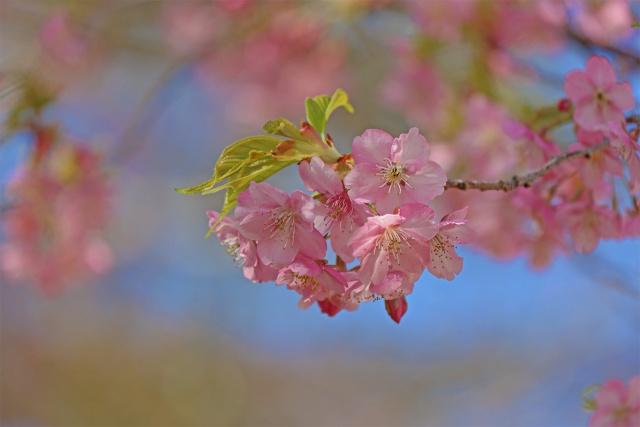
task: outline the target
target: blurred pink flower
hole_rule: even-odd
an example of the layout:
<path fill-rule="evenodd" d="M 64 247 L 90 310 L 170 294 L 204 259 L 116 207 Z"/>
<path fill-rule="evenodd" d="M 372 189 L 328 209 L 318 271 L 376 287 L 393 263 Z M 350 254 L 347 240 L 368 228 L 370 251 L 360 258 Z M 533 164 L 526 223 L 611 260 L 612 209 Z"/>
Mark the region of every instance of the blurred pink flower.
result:
<path fill-rule="evenodd" d="M 71 285 L 90 278 L 94 275 L 106 273 L 111 267 L 113 260 L 111 250 L 100 235 L 108 220 L 111 191 L 108 185 L 99 156 L 87 148 L 68 144 L 57 144 L 43 161 L 34 167 L 20 171 L 9 184 L 8 192 L 12 197 L 12 204 L 3 217 L 7 240 L 0 248 L 0 270 L 14 280 L 32 283 L 47 295 L 54 295 Z"/>
<path fill-rule="evenodd" d="M 38 40 L 45 55 L 62 66 L 77 66 L 85 61 L 89 54 L 89 42 L 86 36 L 70 18 L 67 14 L 61 11 L 57 11 L 47 18 L 40 30 L 38 36 Z"/>
<path fill-rule="evenodd" d="M 622 0 L 608 0 L 603 2 L 599 2 L 580 0 L 574 0 L 570 2 L 577 7 L 577 12 L 575 18 L 575 25 L 580 32 L 588 38 L 598 43 L 614 43 L 619 39 L 629 35 L 633 30 L 630 25 L 635 21 L 628 1 Z"/>
<path fill-rule="evenodd" d="M 635 376 L 629 382 L 628 388 L 625 386 L 624 382 L 618 379 L 613 379 L 606 382 L 595 397 L 596 407 L 589 424 L 590 427 L 636 427 L 640 425 L 640 376 Z"/>
<path fill-rule="evenodd" d="M 588 59 L 586 66 L 586 71 L 576 70 L 569 73 L 566 77 L 564 88 L 568 96 L 576 106 L 573 116 L 577 124 L 587 130 L 607 130 L 609 120 L 620 124 L 625 121 L 623 111 L 633 108 L 635 103 L 631 87 L 628 82 L 618 83 L 616 79 L 616 72 L 607 58 L 593 55 Z"/>

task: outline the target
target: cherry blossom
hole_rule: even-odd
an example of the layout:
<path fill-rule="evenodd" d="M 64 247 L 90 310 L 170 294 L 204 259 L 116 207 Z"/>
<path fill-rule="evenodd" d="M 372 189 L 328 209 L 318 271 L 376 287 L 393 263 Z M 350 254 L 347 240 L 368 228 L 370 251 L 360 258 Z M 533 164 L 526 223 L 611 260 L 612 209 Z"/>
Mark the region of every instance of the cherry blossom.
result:
<path fill-rule="evenodd" d="M 341 179 L 335 171 L 318 157 L 313 157 L 310 162 L 302 161 L 299 166 L 299 171 L 306 188 L 310 191 L 317 191 L 323 195 L 319 199 L 319 214 L 316 219 L 315 226 L 322 234 L 330 233 L 331 244 L 332 250 L 347 263 L 355 260 L 348 242 L 357 228 L 364 224 L 366 217 L 370 214 L 365 206 L 351 201 Z"/>
<path fill-rule="evenodd" d="M 623 381 L 617 379 L 613 379 L 606 382 L 595 397 L 596 407 L 589 424 L 590 427 L 634 427 L 640 425 L 640 376 L 635 376 L 629 382 L 628 388 Z"/>
<path fill-rule="evenodd" d="M 468 243 L 474 240 L 476 236 L 475 232 L 466 225 L 468 221 L 464 219 L 468 209 L 467 207 L 461 209 L 444 216 L 438 224 L 439 229 L 437 234 L 430 241 L 430 260 L 426 267 L 430 273 L 439 278 L 443 278 L 447 280 L 453 280 L 455 275 L 459 274 L 462 270 L 463 260 L 455 251 L 455 245 L 461 243 Z"/>
<path fill-rule="evenodd" d="M 101 158 L 88 148 L 68 143 L 59 143 L 34 168 L 24 169 L 13 178 L 7 191 L 14 201 L 11 206 L 2 216 L 7 239 L 0 249 L 0 271 L 15 280 L 31 283 L 48 295 L 54 295 L 69 287 L 94 276 L 108 273 L 113 263 L 113 256 L 109 246 L 100 233 L 108 223 L 111 191 L 103 171 Z"/>
<path fill-rule="evenodd" d="M 227 252 L 238 265 L 243 269 L 243 273 L 245 277 L 253 282 L 268 282 L 276 279 L 278 272 L 272 267 L 263 263 L 258 256 L 256 243 L 242 235 L 238 230 L 234 221 L 227 217 L 222 218 L 216 226 L 216 222 L 220 219 L 220 213 L 213 211 L 206 211 L 209 218 L 209 226 L 220 240 L 221 244 L 227 248 Z"/>
<path fill-rule="evenodd" d="M 327 247 L 326 243 L 322 236 L 314 226 L 315 214 L 315 204 L 312 198 L 308 195 L 299 191 L 294 191 L 291 196 L 267 183 L 259 183 L 251 182 L 250 187 L 237 197 L 238 205 L 235 211 L 238 230 L 246 237 L 256 241 L 258 255 L 263 263 L 278 268 L 284 267 L 293 260 L 298 252 L 314 259 L 320 259 L 324 258 Z"/>
<path fill-rule="evenodd" d="M 356 165 L 345 178 L 345 185 L 349 190 L 349 196 L 358 203 L 375 203 L 377 213 L 390 213 L 403 204 L 415 202 L 426 203 L 443 192 L 447 176 L 438 164 L 429 160 L 430 149 L 426 139 L 418 133 L 418 128 L 412 128 L 408 134 L 403 134 L 396 138 L 381 130 L 368 130 L 361 136 L 353 140 L 353 157 Z"/>
<path fill-rule="evenodd" d="M 628 82 L 618 83 L 616 79 L 616 72 L 607 58 L 593 55 L 588 59 L 586 66 L 586 71 L 576 70 L 569 73 L 566 77 L 564 88 L 569 98 L 576 106 L 573 116 L 577 124 L 587 130 L 607 130 L 609 120 L 618 123 L 623 123 L 625 119 L 622 111 L 632 109 L 635 103 L 631 87 Z"/>
<path fill-rule="evenodd" d="M 435 214 L 433 210 L 426 205 L 417 203 L 409 203 L 401 206 L 396 214 L 369 217 L 365 225 L 356 231 L 351 241 L 354 255 L 360 260 L 361 266 L 358 276 L 363 283 L 380 284 L 390 271 L 396 271 L 408 274 L 421 274 L 430 259 L 429 240 L 435 236 L 439 227 L 431 220 Z"/>
<path fill-rule="evenodd" d="M 302 297 L 298 304 L 298 308 L 305 309 L 309 307 L 314 303 L 328 299 L 335 295 L 342 295 L 347 287 L 347 283 L 340 273 L 334 269 L 322 263 L 318 263 L 307 257 L 299 255 L 286 267 L 282 269 L 278 274 L 277 281 L 278 285 L 286 284 L 288 289 L 296 290 Z"/>

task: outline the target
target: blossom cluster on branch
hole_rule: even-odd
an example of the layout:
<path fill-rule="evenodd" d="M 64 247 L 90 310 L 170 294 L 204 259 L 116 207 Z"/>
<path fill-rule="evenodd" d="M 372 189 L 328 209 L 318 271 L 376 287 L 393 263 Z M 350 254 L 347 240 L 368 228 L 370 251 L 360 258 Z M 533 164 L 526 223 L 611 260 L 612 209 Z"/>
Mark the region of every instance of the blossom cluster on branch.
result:
<path fill-rule="evenodd" d="M 628 132 L 624 112 L 635 106 L 630 84 L 617 82 L 615 70 L 605 57 L 591 56 L 584 71 L 577 70 L 567 74 L 565 88 L 568 98 L 559 102 L 554 114 L 564 122 L 573 123 L 577 141 L 565 154 L 545 130 L 537 130 L 502 116 L 502 132 L 520 145 L 511 158 L 503 156 L 499 159 L 512 162 L 510 172 L 520 163 L 531 172 L 496 182 L 460 179 L 448 180 L 442 166 L 430 159 L 431 147 L 416 127 L 396 138 L 381 130 L 369 129 L 353 140 L 352 154 L 340 155 L 325 130 L 328 117 L 340 105 L 352 111 L 344 92 L 307 99 L 307 120 L 299 130 L 283 118 L 265 125 L 265 133 L 290 138 L 286 140 L 254 137 L 234 143 L 222 153 L 212 180 L 182 192 L 205 194 L 228 189 L 222 214 L 209 211 L 210 227 L 241 265 L 247 278 L 255 282 L 275 281 L 301 294 L 299 307 L 306 308 L 317 302 L 322 311 L 333 316 L 342 309 L 353 310 L 362 302 L 383 299 L 392 318 L 398 321 L 407 306 L 405 299 L 425 268 L 435 277 L 451 280 L 462 271 L 462 260 L 455 251 L 455 245 L 474 242 L 484 249 L 495 250 L 497 255 L 510 255 L 524 249 L 529 250 L 534 267 L 548 264 L 556 252 L 573 248 L 586 254 L 594 250 L 600 240 L 640 235 L 638 196 L 640 192 L 640 163 L 637 127 Z M 300 177 L 312 195 L 297 191 L 290 195 L 261 181 L 294 162 L 298 164 Z M 462 190 L 502 190 L 509 193 L 508 199 L 480 192 L 468 197 L 454 194 L 439 200 L 447 188 Z M 625 183 L 627 202 L 623 211 L 615 180 Z M 435 212 L 427 203 L 437 204 L 447 213 L 437 222 Z M 336 255 L 336 263 L 326 260 L 326 239 Z M 224 217 L 236 205 L 234 219 Z M 467 211 L 475 215 L 468 225 Z M 228 177 L 228 184 L 215 186 Z M 356 258 L 359 264 L 348 268 Z M 472 148 L 462 156 L 473 154 Z"/>

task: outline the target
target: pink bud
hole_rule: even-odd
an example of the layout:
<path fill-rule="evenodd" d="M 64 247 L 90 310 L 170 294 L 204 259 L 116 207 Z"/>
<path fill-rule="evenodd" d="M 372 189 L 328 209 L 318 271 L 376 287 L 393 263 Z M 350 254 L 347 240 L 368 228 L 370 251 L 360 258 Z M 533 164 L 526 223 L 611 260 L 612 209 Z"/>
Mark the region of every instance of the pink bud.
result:
<path fill-rule="evenodd" d="M 389 315 L 395 322 L 399 324 L 401 319 L 406 312 L 408 307 L 407 302 L 405 296 L 392 300 L 385 300 L 385 307 Z"/>
<path fill-rule="evenodd" d="M 565 98 L 564 98 L 559 101 L 558 102 L 557 107 L 559 111 L 565 112 L 570 111 L 572 107 L 572 103 L 569 99 Z"/>
<path fill-rule="evenodd" d="M 330 299 L 324 299 L 326 300 L 318 301 L 317 303 L 322 313 L 326 314 L 330 317 L 334 317 L 337 313 L 341 311 L 341 308 L 333 304 Z"/>

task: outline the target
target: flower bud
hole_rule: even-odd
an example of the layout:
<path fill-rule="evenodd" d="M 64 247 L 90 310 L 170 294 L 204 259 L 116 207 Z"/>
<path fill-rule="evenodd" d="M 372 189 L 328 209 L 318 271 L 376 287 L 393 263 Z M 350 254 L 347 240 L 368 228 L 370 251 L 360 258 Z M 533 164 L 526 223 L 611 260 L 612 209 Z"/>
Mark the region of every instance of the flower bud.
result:
<path fill-rule="evenodd" d="M 388 313 L 392 320 L 399 324 L 401 319 L 406 312 L 408 307 L 407 302 L 405 296 L 392 300 L 385 300 L 385 307 Z"/>
<path fill-rule="evenodd" d="M 557 102 L 557 107 L 559 111 L 566 112 L 570 111 L 572 107 L 572 103 L 569 99 L 565 98 L 564 98 Z"/>

